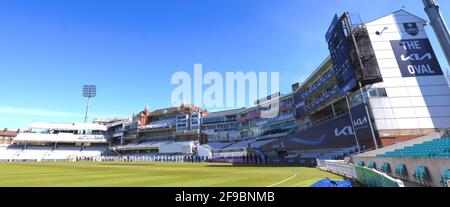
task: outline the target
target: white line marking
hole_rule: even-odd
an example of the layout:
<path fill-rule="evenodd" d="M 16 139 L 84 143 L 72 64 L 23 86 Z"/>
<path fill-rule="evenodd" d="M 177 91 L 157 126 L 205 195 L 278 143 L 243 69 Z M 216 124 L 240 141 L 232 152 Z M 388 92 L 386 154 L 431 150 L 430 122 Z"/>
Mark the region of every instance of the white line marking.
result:
<path fill-rule="evenodd" d="M 287 181 L 297 176 L 297 173 L 294 174 L 294 175 L 286 179 L 281 181 L 268 186 L 266 187 L 272 187 L 278 185 Z"/>

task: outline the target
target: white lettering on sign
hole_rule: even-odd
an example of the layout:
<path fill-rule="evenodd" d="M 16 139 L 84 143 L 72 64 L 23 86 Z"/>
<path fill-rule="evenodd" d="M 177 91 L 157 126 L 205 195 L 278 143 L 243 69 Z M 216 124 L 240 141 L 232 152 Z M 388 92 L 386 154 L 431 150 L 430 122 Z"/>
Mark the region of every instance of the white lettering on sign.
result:
<path fill-rule="evenodd" d="M 409 50 L 422 49 L 420 45 L 419 41 L 406 41 L 399 43 L 403 46 L 405 50 Z"/>
<path fill-rule="evenodd" d="M 436 72 L 431 69 L 430 65 L 409 65 L 408 68 L 408 72 L 411 74 L 433 74 Z"/>
<path fill-rule="evenodd" d="M 400 71 L 403 77 L 425 76 L 436 75 L 441 75 L 443 74 L 439 64 L 434 53 L 431 45 L 428 39 L 423 39 L 397 40 L 392 40 L 391 43 Z"/>
<path fill-rule="evenodd" d="M 337 129 L 339 128 L 335 128 L 335 136 L 337 137 L 342 136 L 346 136 L 354 133 L 353 132 L 353 131 L 351 126 L 346 126 L 340 130 Z"/>
<path fill-rule="evenodd" d="M 364 118 L 358 118 L 358 119 L 354 121 L 354 126 L 357 127 L 367 124 L 367 118 L 365 115 Z"/>

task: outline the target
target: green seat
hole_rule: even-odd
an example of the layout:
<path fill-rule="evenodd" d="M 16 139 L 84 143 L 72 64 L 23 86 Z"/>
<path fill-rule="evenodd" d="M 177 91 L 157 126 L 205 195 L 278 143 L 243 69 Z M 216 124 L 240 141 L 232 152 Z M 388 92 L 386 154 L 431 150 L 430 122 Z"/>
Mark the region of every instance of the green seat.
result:
<path fill-rule="evenodd" d="M 402 163 L 398 164 L 397 164 L 396 168 L 395 173 L 400 176 L 407 176 L 407 172 L 405 164 L 400 164 Z"/>
<path fill-rule="evenodd" d="M 418 167 L 417 165 L 414 176 L 416 180 L 417 181 L 422 182 L 429 181 L 430 179 L 430 178 L 427 167 L 425 166 L 423 166 L 419 165 Z"/>
<path fill-rule="evenodd" d="M 391 171 L 390 164 L 388 162 L 384 162 L 381 167 L 380 170 L 383 172 L 388 174 L 392 172 Z"/>
<path fill-rule="evenodd" d="M 365 164 L 364 161 L 360 160 L 362 161 L 358 161 L 357 164 L 357 165 L 362 167 L 366 165 Z"/>
<path fill-rule="evenodd" d="M 444 170 L 441 176 L 441 184 L 445 187 L 449 187 L 447 183 L 448 180 L 450 180 L 450 169 L 446 169 L 448 170 Z"/>
<path fill-rule="evenodd" d="M 376 169 L 376 164 L 373 160 L 371 163 L 370 161 L 367 167 L 372 169 Z"/>

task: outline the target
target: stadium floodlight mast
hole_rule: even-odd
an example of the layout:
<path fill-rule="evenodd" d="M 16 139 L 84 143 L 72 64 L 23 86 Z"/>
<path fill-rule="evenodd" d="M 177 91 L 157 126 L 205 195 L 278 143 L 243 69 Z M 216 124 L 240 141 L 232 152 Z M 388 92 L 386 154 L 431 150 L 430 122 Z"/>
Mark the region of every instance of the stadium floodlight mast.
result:
<path fill-rule="evenodd" d="M 96 86 L 94 85 L 84 85 L 83 88 L 83 97 L 87 97 L 88 98 L 87 101 L 86 110 L 85 112 L 84 123 L 86 123 L 88 115 L 90 100 L 91 97 L 95 97 L 96 95 Z"/>
<path fill-rule="evenodd" d="M 440 45 L 443 51 L 448 63 L 450 64 L 450 34 L 446 23 L 443 16 L 440 11 L 440 9 L 436 1 L 437 0 L 422 0 L 425 8 L 424 9 L 428 16 L 430 20 L 430 23 L 434 31 Z"/>

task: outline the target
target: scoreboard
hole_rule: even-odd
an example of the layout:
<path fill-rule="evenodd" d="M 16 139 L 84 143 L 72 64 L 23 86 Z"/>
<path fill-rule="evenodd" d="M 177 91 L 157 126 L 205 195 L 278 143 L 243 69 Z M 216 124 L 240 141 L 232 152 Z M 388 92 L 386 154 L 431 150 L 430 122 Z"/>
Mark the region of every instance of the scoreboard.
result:
<path fill-rule="evenodd" d="M 333 68 L 338 83 L 339 89 L 341 94 L 344 95 L 348 92 L 353 90 L 357 85 L 355 70 L 352 64 L 349 48 L 348 39 L 348 35 L 346 34 L 344 26 L 342 21 L 336 14 L 325 36 L 328 46 L 333 64 Z"/>

